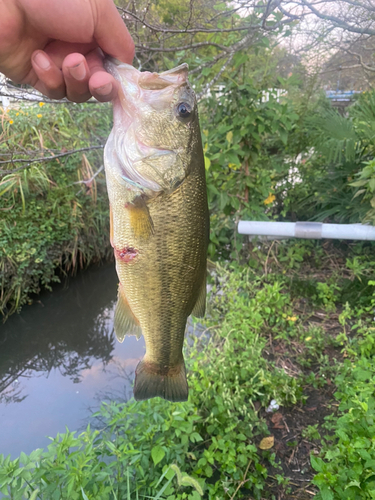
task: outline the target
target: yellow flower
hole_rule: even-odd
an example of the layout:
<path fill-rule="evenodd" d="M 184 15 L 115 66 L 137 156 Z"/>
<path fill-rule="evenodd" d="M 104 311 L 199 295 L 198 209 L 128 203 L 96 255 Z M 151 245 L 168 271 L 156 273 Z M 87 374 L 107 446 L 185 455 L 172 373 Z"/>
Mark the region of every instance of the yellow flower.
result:
<path fill-rule="evenodd" d="M 41 118 L 42 116 L 42 114 L 37 114 L 37 118 Z"/>
<path fill-rule="evenodd" d="M 19 116 L 19 112 L 18 113 L 17 111 L 16 116 Z"/>
<path fill-rule="evenodd" d="M 309 341 L 313 338 L 311 337 L 312 336 L 308 337 L 304 340 L 308 342 Z"/>
<path fill-rule="evenodd" d="M 15 122 L 13 120 L 9 120 L 9 124 L 11 125 Z"/>
<path fill-rule="evenodd" d="M 297 319 L 297 317 L 295 316 L 289 316 L 288 315 L 287 320 L 295 322 Z"/>
<path fill-rule="evenodd" d="M 43 102 L 39 102 L 39 106 L 42 107 L 46 104 Z"/>
<path fill-rule="evenodd" d="M 264 204 L 266 204 L 267 205 L 272 203 L 275 199 L 276 198 L 274 194 L 270 193 L 268 197 L 264 200 Z"/>

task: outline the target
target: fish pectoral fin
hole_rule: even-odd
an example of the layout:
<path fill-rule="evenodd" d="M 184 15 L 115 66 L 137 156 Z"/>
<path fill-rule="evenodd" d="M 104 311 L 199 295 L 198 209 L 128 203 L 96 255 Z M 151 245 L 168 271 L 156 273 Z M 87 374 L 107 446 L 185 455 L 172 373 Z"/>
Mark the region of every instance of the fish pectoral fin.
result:
<path fill-rule="evenodd" d="M 127 300 L 123 289 L 120 283 L 118 293 L 118 299 L 117 304 L 115 309 L 114 322 L 114 328 L 116 336 L 119 342 L 122 343 L 127 335 L 135 335 L 139 339 L 142 333 L 142 331 L 138 321 L 131 310 Z"/>
<path fill-rule="evenodd" d="M 195 304 L 191 313 L 194 317 L 201 318 L 203 318 L 205 314 L 206 304 L 206 272 L 205 274 L 199 289 L 197 299 Z"/>
<path fill-rule="evenodd" d="M 144 400 L 155 397 L 160 397 L 172 402 L 179 402 L 188 400 L 188 389 L 185 365 L 183 359 L 179 366 L 167 368 L 159 367 L 153 363 L 149 363 L 145 359 L 141 360 L 136 369 L 136 373 L 134 389 L 134 398 L 138 401 Z"/>
<path fill-rule="evenodd" d="M 126 207 L 129 211 L 130 225 L 133 233 L 136 238 L 148 239 L 152 235 L 154 234 L 154 227 L 152 219 L 148 208 L 145 200 L 141 196 L 137 196 L 132 202 L 127 204 Z"/>

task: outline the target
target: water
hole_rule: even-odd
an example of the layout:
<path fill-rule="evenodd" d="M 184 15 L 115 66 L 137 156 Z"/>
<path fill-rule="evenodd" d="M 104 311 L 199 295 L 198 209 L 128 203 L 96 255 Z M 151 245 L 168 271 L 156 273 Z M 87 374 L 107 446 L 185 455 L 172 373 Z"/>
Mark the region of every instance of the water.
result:
<path fill-rule="evenodd" d="M 21 314 L 12 316 L 4 325 L 0 324 L 0 453 L 16 458 L 22 450 L 28 455 L 33 449 L 46 447 L 50 442 L 47 436 L 55 437 L 58 432 L 65 432 L 65 425 L 71 430 L 83 429 L 93 408 L 97 408 L 101 397 L 106 393 L 125 399 L 130 396 L 135 367 L 139 360 L 144 354 L 144 341 L 128 336 L 122 344 L 118 343 L 113 332 L 113 318 L 117 289 L 117 278 L 113 263 L 83 272 L 67 284 L 54 287 L 54 291 L 41 294 L 37 303 L 24 307 Z"/>

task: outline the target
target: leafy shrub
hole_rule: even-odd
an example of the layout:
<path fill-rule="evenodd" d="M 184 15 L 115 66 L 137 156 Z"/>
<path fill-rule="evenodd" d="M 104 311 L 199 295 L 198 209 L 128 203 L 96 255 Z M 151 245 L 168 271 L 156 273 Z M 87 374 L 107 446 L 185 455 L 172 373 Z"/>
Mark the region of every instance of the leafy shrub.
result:
<path fill-rule="evenodd" d="M 109 256 L 109 223 L 108 204 L 103 174 L 93 175 L 100 168 L 103 143 L 110 127 L 110 111 L 108 107 L 104 112 L 95 105 L 40 105 L 21 105 L 4 114 L 0 134 L 0 160 L 7 161 L 10 156 L 15 163 L 6 163 L 0 172 L 0 193 L 0 311 L 6 317 L 30 300 L 30 295 L 40 292 L 41 286 L 48 287 L 51 282 L 57 281 L 56 268 L 73 273 L 77 268 Z M 31 161 L 41 157 L 52 157 L 68 151 L 82 148 L 90 148 L 85 153 L 63 156 L 47 162 L 33 161 L 28 168 L 23 168 L 25 161 Z M 93 145 L 98 149 L 90 150 Z"/>
<path fill-rule="evenodd" d="M 286 101 L 279 102 L 276 95 L 276 89 L 267 91 L 253 82 L 249 76 L 237 82 L 227 77 L 221 93 L 206 100 L 202 105 L 202 123 L 208 187 L 209 205 L 211 212 L 211 231 L 209 252 L 211 256 L 220 255 L 226 256 L 239 238 L 236 234 L 236 223 L 240 218 L 265 219 L 272 214 L 271 208 L 277 196 L 283 197 L 285 179 L 288 177 L 290 167 L 284 160 L 284 151 L 290 134 L 298 117 L 294 112 L 290 104 Z"/>

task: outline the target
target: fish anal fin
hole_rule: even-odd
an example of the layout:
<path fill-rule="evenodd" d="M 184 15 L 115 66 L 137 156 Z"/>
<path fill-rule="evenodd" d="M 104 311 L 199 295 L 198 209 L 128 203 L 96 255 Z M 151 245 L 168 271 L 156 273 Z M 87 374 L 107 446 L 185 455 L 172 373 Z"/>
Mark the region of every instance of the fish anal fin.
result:
<path fill-rule="evenodd" d="M 142 333 L 142 331 L 138 321 L 134 315 L 129 305 L 124 292 L 122 285 L 120 283 L 118 293 L 118 299 L 115 311 L 114 320 L 114 328 L 116 336 L 118 341 L 122 343 L 127 335 L 135 335 L 139 339 Z"/>
<path fill-rule="evenodd" d="M 160 367 L 143 359 L 141 360 L 136 369 L 136 375 L 134 389 L 134 397 L 137 401 L 149 399 L 155 397 L 160 397 L 172 402 L 180 402 L 188 400 L 188 387 L 186 377 L 186 371 L 184 361 L 175 367 L 165 368 Z"/>
<path fill-rule="evenodd" d="M 203 318 L 205 314 L 206 306 L 206 272 L 205 275 L 200 286 L 198 293 L 197 299 L 191 313 L 194 317 L 201 318 Z"/>
<path fill-rule="evenodd" d="M 152 219 L 150 215 L 149 210 L 145 201 L 141 196 L 137 196 L 132 202 L 126 203 L 125 207 L 128 211 L 130 220 L 130 225 L 134 235 L 137 238 L 148 239 L 154 232 L 154 227 Z"/>

